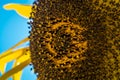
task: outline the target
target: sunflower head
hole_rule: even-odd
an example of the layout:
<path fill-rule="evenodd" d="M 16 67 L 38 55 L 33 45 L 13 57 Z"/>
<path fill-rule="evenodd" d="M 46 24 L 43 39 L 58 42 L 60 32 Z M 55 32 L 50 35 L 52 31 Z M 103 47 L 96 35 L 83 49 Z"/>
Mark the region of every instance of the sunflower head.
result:
<path fill-rule="evenodd" d="M 11 48 L 2 55 L 0 57 L 1 62 L 7 58 L 3 57 L 6 56 L 10 59 L 8 61 L 15 59 L 22 63 L 14 66 L 16 67 L 12 69 L 12 70 L 1 77 L 0 78 L 2 80 L 3 80 L 19 71 L 32 61 L 31 62 L 33 63 L 35 71 L 35 73 L 38 73 L 38 80 L 93 80 L 119 80 L 120 78 L 120 48 L 119 50 L 120 42 L 120 32 L 119 34 L 120 28 L 120 1 L 118 0 L 63 0 L 36 0 L 33 4 L 32 8 L 31 10 L 31 6 L 25 5 L 6 5 L 5 8 L 10 9 L 14 9 L 18 13 L 23 16 L 28 18 L 29 17 L 31 21 L 29 23 L 32 29 L 31 28 L 29 39 L 27 38 L 22 41 L 13 47 Z M 19 50 L 14 51 L 13 49 L 20 44 L 27 41 L 30 40 L 30 44 L 29 48 L 17 49 Z M 29 55 L 30 56 L 26 57 L 23 54 L 24 49 Z M 11 56 L 19 52 L 19 53 L 20 54 L 15 57 L 10 58 Z M 22 8 L 26 9 L 25 10 L 21 12 Z M 2 69 L 4 65 L 2 62 Z"/>
<path fill-rule="evenodd" d="M 120 6 L 119 7 L 120 3 L 118 0 L 114 1 L 110 0 L 60 0 L 50 0 L 52 1 L 46 0 L 38 0 L 34 2 L 33 10 L 32 8 L 31 23 L 32 28 L 29 38 L 30 36 L 30 47 L 32 63 L 33 63 L 35 70 L 35 72 L 39 73 L 38 76 L 38 80 L 42 79 L 49 80 L 80 80 L 78 79 L 87 80 L 94 80 L 94 79 L 98 80 L 107 79 L 105 80 L 112 79 L 119 79 L 120 72 L 118 67 L 117 66 L 119 63 L 118 57 L 119 53 L 118 45 L 120 45 L 118 42 L 119 40 L 119 36 L 115 35 L 117 38 L 114 37 L 114 40 L 112 34 L 119 34 L 119 32 L 118 32 L 120 28 L 118 28 L 120 23 L 119 18 L 120 18 L 120 14 L 118 14 Z M 116 44 L 115 46 L 114 41 L 118 41 L 117 42 L 117 46 Z M 115 23 L 116 24 L 111 24 L 111 23 Z M 109 66 L 113 66 L 112 68 Z M 115 56 L 117 57 L 112 57 Z"/>

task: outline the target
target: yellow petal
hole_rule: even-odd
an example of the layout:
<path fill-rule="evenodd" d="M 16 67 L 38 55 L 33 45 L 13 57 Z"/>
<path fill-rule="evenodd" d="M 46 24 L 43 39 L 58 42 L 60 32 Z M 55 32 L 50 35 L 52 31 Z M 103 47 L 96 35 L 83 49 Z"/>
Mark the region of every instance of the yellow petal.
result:
<path fill-rule="evenodd" d="M 14 64 L 13 67 L 13 68 L 18 65 L 27 60 L 30 59 L 30 51 L 28 51 L 27 50 L 26 55 L 23 55 L 16 59 Z M 13 80 L 21 80 L 22 70 L 18 72 L 13 75 Z"/>
<path fill-rule="evenodd" d="M 6 63 L 2 63 L 4 64 L 0 64 L 0 71 L 3 75 L 4 74 L 6 66 Z"/>
<path fill-rule="evenodd" d="M 31 5 L 27 5 L 19 4 L 10 3 L 3 6 L 6 10 L 14 10 L 21 16 L 25 18 L 29 18 L 30 16 L 32 6 Z"/>
<path fill-rule="evenodd" d="M 11 53 L 13 49 L 26 42 L 30 40 L 27 38 L 26 38 L 24 39 L 19 42 L 14 46 L 9 49 L 1 54 L 0 57 L 0 59 L 3 55 L 3 57 L 7 55 L 9 55 L 10 51 Z"/>
<path fill-rule="evenodd" d="M 15 45 L 11 48 L 8 50 L 13 49 L 26 42 L 29 41 L 29 38 L 26 38 L 22 40 Z"/>
<path fill-rule="evenodd" d="M 0 77 L 0 80 L 4 80 L 8 78 L 21 70 L 28 65 L 31 61 L 29 58 L 28 60 L 27 60 L 13 68 L 9 71 L 4 74 Z"/>
<path fill-rule="evenodd" d="M 28 48 L 23 48 L 21 49 L 17 49 L 19 50 L 12 51 L 6 55 L 2 56 L 1 54 L 0 57 L 0 64 L 3 64 L 11 61 L 16 59 L 17 58 L 22 55 L 26 55 L 24 54 Z"/>
<path fill-rule="evenodd" d="M 18 72 L 13 75 L 13 80 L 21 80 L 22 70 Z"/>
<path fill-rule="evenodd" d="M 14 51 L 13 50 L 13 49 L 22 44 L 28 41 L 30 39 L 26 38 L 24 39 L 19 42 L 14 46 L 1 54 L 0 55 L 0 72 L 3 74 L 5 72 L 5 68 L 8 61 L 9 62 L 13 60 L 22 55 L 23 55 L 23 52 L 29 48 L 24 48 Z M 16 55 L 17 55 L 17 56 L 16 57 Z M 11 58 L 11 56 L 12 56 L 12 57 Z"/>

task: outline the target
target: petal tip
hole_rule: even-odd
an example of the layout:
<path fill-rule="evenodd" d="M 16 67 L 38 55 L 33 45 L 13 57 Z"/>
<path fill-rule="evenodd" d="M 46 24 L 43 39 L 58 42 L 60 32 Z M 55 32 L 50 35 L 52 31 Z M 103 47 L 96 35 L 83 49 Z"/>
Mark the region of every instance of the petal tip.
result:
<path fill-rule="evenodd" d="M 12 3 L 7 4 L 3 5 L 3 8 L 6 10 L 12 10 L 12 6 L 15 4 Z"/>

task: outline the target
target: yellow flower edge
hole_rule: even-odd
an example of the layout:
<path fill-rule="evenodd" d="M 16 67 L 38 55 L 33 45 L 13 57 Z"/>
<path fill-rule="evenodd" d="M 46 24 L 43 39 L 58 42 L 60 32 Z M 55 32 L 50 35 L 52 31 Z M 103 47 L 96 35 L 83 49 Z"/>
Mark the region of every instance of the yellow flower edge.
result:
<path fill-rule="evenodd" d="M 29 49 L 26 53 L 26 55 L 23 55 L 16 59 L 14 64 L 13 67 L 13 68 L 25 61 L 29 59 L 30 59 L 30 53 Z M 13 80 L 20 80 L 22 72 L 22 70 L 18 72 L 13 75 Z M 28 64 L 29 64 L 29 63 L 28 62 Z"/>
<path fill-rule="evenodd" d="M 1 54 L 0 55 L 0 72 L 2 73 L 2 77 L 1 75 L 0 80 L 4 80 L 12 76 L 13 80 L 21 80 L 22 69 L 28 65 L 31 61 L 30 60 L 30 54 L 29 47 L 27 47 L 15 50 L 14 49 L 20 45 L 30 40 L 27 38 L 24 39 L 19 42 L 14 46 L 9 49 Z M 8 10 L 14 10 L 21 16 L 28 19 L 30 16 L 32 6 L 30 5 L 18 4 L 12 3 L 8 3 L 10 4 L 6 4 L 2 7 L 5 9 Z M 12 61 L 14 60 L 13 68 L 9 71 L 5 73 L 5 68 L 7 63 L 11 61 Z M 26 54 L 28 55 L 25 55 Z"/>
<path fill-rule="evenodd" d="M 0 80 L 4 80 L 10 77 L 11 75 L 13 78 L 13 80 L 20 80 L 22 72 L 22 69 L 27 66 L 30 62 L 30 54 L 29 47 L 22 48 L 15 50 L 14 49 L 18 46 L 30 40 L 27 38 L 26 38 L 24 39 L 19 42 L 14 46 L 1 54 L 0 57 L 0 70 L 2 74 L 2 77 L 1 75 Z M 11 70 L 5 73 L 5 67 L 8 62 L 12 61 L 15 60 L 13 67 Z M 29 63 L 25 64 L 24 62 L 27 60 L 29 60 Z M 16 69 L 17 66 L 17 71 Z"/>
<path fill-rule="evenodd" d="M 3 8 L 7 10 L 14 10 L 21 16 L 25 18 L 29 18 L 30 16 L 30 14 L 32 10 L 32 6 L 30 5 L 18 4 L 12 3 L 10 3 L 3 6 Z"/>
<path fill-rule="evenodd" d="M 12 75 L 18 72 L 28 65 L 31 61 L 30 59 L 29 59 L 25 61 L 13 68 L 9 71 L 1 76 L 0 79 L 1 80 L 5 80 Z M 13 78 L 13 80 L 14 80 L 14 79 Z"/>

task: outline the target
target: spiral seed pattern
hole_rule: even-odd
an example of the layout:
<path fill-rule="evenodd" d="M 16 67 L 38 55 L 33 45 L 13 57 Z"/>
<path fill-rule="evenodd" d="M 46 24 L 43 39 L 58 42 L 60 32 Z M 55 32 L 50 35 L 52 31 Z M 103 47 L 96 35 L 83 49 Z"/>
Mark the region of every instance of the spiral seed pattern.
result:
<path fill-rule="evenodd" d="M 38 80 L 120 80 L 120 1 L 118 0 L 38 0 L 34 2 L 30 19 L 31 19 L 30 26 L 31 24 L 32 29 L 29 36 L 30 40 L 31 59 L 34 66 L 35 72 L 38 73 Z"/>

